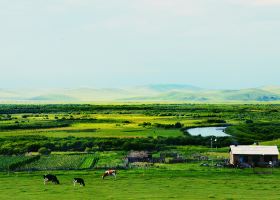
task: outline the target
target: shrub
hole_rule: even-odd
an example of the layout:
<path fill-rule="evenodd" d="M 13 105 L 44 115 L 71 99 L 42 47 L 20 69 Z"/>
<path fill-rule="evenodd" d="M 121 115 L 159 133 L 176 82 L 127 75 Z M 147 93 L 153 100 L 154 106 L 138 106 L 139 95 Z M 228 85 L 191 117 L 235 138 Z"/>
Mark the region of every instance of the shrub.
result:
<path fill-rule="evenodd" d="M 51 150 L 46 148 L 47 147 L 42 147 L 37 151 L 42 155 L 47 155 L 51 154 Z"/>

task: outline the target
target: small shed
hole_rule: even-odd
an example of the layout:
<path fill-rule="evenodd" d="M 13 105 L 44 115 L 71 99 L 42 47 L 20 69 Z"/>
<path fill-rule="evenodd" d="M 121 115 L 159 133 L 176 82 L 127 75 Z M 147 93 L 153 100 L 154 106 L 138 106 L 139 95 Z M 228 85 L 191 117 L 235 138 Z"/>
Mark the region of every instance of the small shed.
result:
<path fill-rule="evenodd" d="M 152 157 L 150 153 L 146 151 L 132 151 L 128 154 L 127 158 L 128 162 L 149 162 L 149 159 L 153 158 Z"/>
<path fill-rule="evenodd" d="M 231 145 L 230 148 L 230 164 L 234 165 L 247 164 L 254 167 L 257 166 L 263 166 L 268 165 L 275 164 L 278 162 L 278 158 L 279 152 L 277 146 L 271 146 L 251 145 Z"/>

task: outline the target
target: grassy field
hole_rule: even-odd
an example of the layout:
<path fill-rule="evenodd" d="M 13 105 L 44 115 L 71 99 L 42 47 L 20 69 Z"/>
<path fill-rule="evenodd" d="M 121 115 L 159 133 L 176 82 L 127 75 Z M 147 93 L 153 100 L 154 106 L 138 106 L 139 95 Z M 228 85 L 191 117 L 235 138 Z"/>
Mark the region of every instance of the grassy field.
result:
<path fill-rule="evenodd" d="M 159 136 L 170 137 L 182 136 L 182 132 L 178 130 L 166 129 L 162 129 L 151 127 L 144 127 L 139 125 L 144 122 L 168 124 L 173 124 L 179 121 L 187 124 L 191 124 L 195 121 L 176 117 L 154 117 L 142 115 L 134 114 L 129 115 L 105 114 L 100 114 L 96 115 L 85 115 L 89 119 L 98 119 L 95 121 L 88 121 L 87 123 L 83 123 L 78 120 L 71 122 L 66 122 L 70 124 L 68 124 L 63 127 L 56 127 L 55 119 L 53 115 L 48 115 L 48 120 L 41 117 L 27 117 L 25 120 L 18 122 L 24 125 L 16 127 L 14 123 L 18 121 L 18 119 L 23 117 L 19 115 L 15 115 L 14 118 L 17 118 L 7 121 L 0 121 L 0 128 L 2 125 L 2 129 L 0 133 L 0 137 L 2 136 L 29 135 L 41 135 L 49 137 L 65 137 L 69 136 L 82 137 L 150 137 Z M 45 124 L 50 124 L 46 129 Z M 59 117 L 62 118 L 63 115 Z M 76 116 L 78 118 L 80 117 Z"/>
<path fill-rule="evenodd" d="M 144 129 L 140 127 L 130 128 L 118 127 L 114 128 L 115 125 L 100 125 L 97 130 L 90 131 L 90 130 L 79 128 L 76 132 L 75 128 L 67 128 L 69 129 L 63 128 L 59 129 L 39 130 L 25 130 L 7 131 L 3 131 L 0 133 L 0 137 L 13 136 L 31 136 L 38 135 L 50 137 L 61 137 L 61 138 L 70 136 L 79 137 L 91 137 L 108 138 L 112 137 L 123 138 L 148 137 L 154 137 L 158 136 L 169 137 L 175 137 L 184 135 L 180 130 L 174 130 L 156 129 L 146 128 Z"/>
<path fill-rule="evenodd" d="M 69 200 L 80 199 L 216 199 L 280 199 L 280 169 L 275 168 L 271 174 L 271 169 L 260 169 L 261 174 L 257 174 L 251 169 L 238 169 L 207 167 L 200 167 L 201 162 L 205 162 L 211 165 L 222 161 L 228 158 L 228 146 L 234 142 L 245 144 L 253 144 L 256 140 L 262 144 L 280 144 L 279 124 L 280 120 L 280 105 L 239 105 L 175 104 L 169 105 L 159 104 L 139 105 L 0 105 L 0 154 L 0 190 L 0 199 L 39 199 L 65 199 Z M 229 126 L 228 130 L 232 137 L 219 138 L 214 146 L 219 148 L 210 148 L 210 137 L 192 136 L 185 132 L 190 127 Z M 131 150 L 150 151 L 154 158 L 160 158 L 161 154 L 168 155 L 163 163 L 127 163 L 124 159 Z M 57 174 L 61 185 L 43 185 L 42 175 L 47 173 Z M 119 171 L 117 181 L 110 177 L 102 181 L 101 176 L 106 168 L 127 169 Z M 72 182 L 73 177 L 85 178 L 86 187 L 73 187 Z M 173 160 L 172 153 L 177 158 L 183 158 L 184 163 L 176 164 L 166 164 Z M 38 155 L 42 148 L 51 151 L 51 155 Z M 200 162 L 201 156 L 207 159 Z"/>
<path fill-rule="evenodd" d="M 79 137 L 152 137 L 160 136 L 167 137 L 175 137 L 184 135 L 179 129 L 166 129 L 156 127 L 156 124 L 174 124 L 179 122 L 186 127 L 193 127 L 221 125 L 221 122 L 215 123 L 216 120 L 221 120 L 228 124 L 234 125 L 243 124 L 247 120 L 251 120 L 255 122 L 273 122 L 277 124 L 280 119 L 280 105 L 233 105 L 219 104 L 215 105 L 199 104 L 151 104 L 147 105 L 40 105 L 7 105 L 0 106 L 0 137 L 22 135 L 43 135 L 49 137 L 66 137 L 70 136 Z M 143 126 L 144 122 L 152 124 L 147 126 Z"/>
<path fill-rule="evenodd" d="M 51 172 L 57 175 L 62 185 L 52 185 L 54 184 L 43 185 L 42 177 L 43 172 L 5 174 L 0 173 L 1 186 L 0 191 L 1 195 L 1 199 L 19 199 L 23 200 L 36 199 L 47 199 L 51 200 L 60 199 L 66 199 L 70 200 L 79 199 L 158 199 L 247 199 L 280 199 L 279 180 L 280 172 L 277 168 L 272 174 L 265 174 L 261 175 L 255 174 L 250 170 L 223 169 L 207 168 L 199 167 L 192 165 L 177 165 L 165 165 L 158 168 L 143 169 L 123 170 L 119 171 L 117 181 L 110 177 L 104 180 L 100 179 L 103 171 L 57 171 Z M 86 183 L 86 187 L 73 187 L 72 180 L 75 177 L 81 177 L 85 179 Z"/>

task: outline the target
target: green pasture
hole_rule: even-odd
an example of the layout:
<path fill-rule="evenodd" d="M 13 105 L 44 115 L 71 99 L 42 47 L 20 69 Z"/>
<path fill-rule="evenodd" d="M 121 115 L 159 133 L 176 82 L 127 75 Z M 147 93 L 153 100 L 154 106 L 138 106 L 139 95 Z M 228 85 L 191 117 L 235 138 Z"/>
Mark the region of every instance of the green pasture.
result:
<path fill-rule="evenodd" d="M 149 137 L 163 136 L 164 137 L 173 137 L 182 136 L 183 134 L 180 130 L 176 129 L 165 129 L 153 127 L 154 126 L 145 127 L 138 125 L 144 122 L 168 124 L 174 124 L 179 121 L 182 123 L 190 124 L 194 122 L 191 119 L 190 121 L 179 119 L 176 117 L 154 117 L 136 114 L 134 115 L 101 114 L 100 114 L 96 115 L 89 115 L 83 116 L 92 119 L 96 119 L 101 121 L 93 122 L 81 123 L 78 119 L 77 122 L 69 123 L 69 125 L 64 127 L 54 127 L 57 123 L 54 119 L 54 115 L 50 115 L 47 120 L 40 117 L 28 117 L 23 120 L 17 120 L 23 116 L 16 115 L 12 117 L 16 118 L 8 121 L 2 121 L 0 120 L 0 137 L 10 136 L 31 135 L 41 135 L 49 137 L 67 137 L 69 136 L 82 137 Z M 14 125 L 15 121 L 22 124 L 19 128 L 14 128 L 15 124 Z M 1 130 L 1 126 L 4 127 L 12 127 L 13 129 L 6 128 Z M 44 128 L 45 124 L 47 124 L 51 127 L 48 128 Z M 43 125 L 41 129 L 39 125 Z M 33 126 L 38 125 L 37 128 Z M 72 116 L 78 117 L 73 114 Z M 62 119 L 62 116 L 58 117 Z"/>
<path fill-rule="evenodd" d="M 95 199 L 158 199 L 229 199 L 280 199 L 279 181 L 280 171 L 275 169 L 272 174 L 254 174 L 252 170 L 221 169 L 198 167 L 195 165 L 180 165 L 172 165 L 158 166 L 158 168 L 123 170 L 118 171 L 118 176 L 116 181 L 111 176 L 104 180 L 100 179 L 104 170 L 78 171 L 54 171 L 51 173 L 56 174 L 61 183 L 60 185 L 54 185 L 50 183 L 46 185 L 43 184 L 42 176 L 45 172 L 19 173 L 0 173 L 0 182 L 1 186 L 0 191 L 1 195 L 1 199 L 17 199 L 26 200 L 35 199 L 39 200 L 48 199 L 50 200 L 61 199 L 73 200 L 80 199 L 90 200 Z M 72 182 L 73 177 L 82 177 L 85 181 L 87 187 L 73 187 Z"/>
<path fill-rule="evenodd" d="M 269 141 L 261 142 L 262 145 L 275 145 L 280 146 L 280 139 L 276 139 L 276 140 Z"/>
<path fill-rule="evenodd" d="M 0 132 L 0 137 L 13 136 L 31 136 L 38 135 L 50 137 L 61 137 L 61 138 L 70 136 L 79 137 L 95 137 L 106 138 L 106 137 L 110 138 L 115 137 L 120 138 L 124 138 L 147 137 L 154 137 L 158 136 L 169 137 L 173 137 L 182 136 L 183 134 L 180 130 L 166 129 L 143 129 L 138 127 L 136 128 L 125 129 L 115 128 L 110 128 L 110 124 L 109 126 L 103 129 L 100 129 L 92 131 L 87 131 L 89 130 L 84 131 L 81 128 L 79 131 L 67 130 L 63 129 L 57 130 L 22 130 L 8 131 L 4 131 Z"/>
<path fill-rule="evenodd" d="M 231 169 L 199 166 L 203 162 L 212 163 L 221 159 L 228 158 L 228 147 L 230 140 L 250 144 L 258 140 L 261 144 L 274 145 L 280 145 L 279 123 L 280 119 L 280 105 L 258 104 L 245 105 L 207 104 L 184 104 L 110 105 L 72 105 L 0 105 L 0 145 L 2 153 L 0 160 L 0 199 L 38 200 L 43 199 L 55 200 L 60 199 L 74 200 L 79 199 L 149 199 L 222 199 L 227 200 L 238 199 L 280 199 L 280 169 L 261 169 L 257 175 L 252 169 Z M 102 181 L 101 176 L 105 169 L 114 168 L 123 168 L 125 164 L 123 158 L 136 147 L 143 151 L 150 147 L 154 157 L 159 157 L 161 152 L 176 153 L 184 158 L 191 160 L 198 156 L 206 156 L 210 160 L 176 164 L 154 163 L 143 163 L 132 165 L 126 170 L 119 170 L 117 181 L 110 177 Z M 163 125 L 175 125 L 178 121 L 184 128 L 195 127 L 220 126 L 227 124 L 233 125 L 228 130 L 233 137 L 227 142 L 228 137 L 220 142 L 225 141 L 223 148 L 209 148 L 210 138 L 195 137 L 186 135 L 177 127 L 167 128 Z M 26 153 L 37 152 L 40 147 L 50 148 L 53 152 L 48 156 L 43 155 L 37 160 L 24 163 L 28 156 L 22 156 Z M 57 175 L 61 185 L 43 185 L 42 175 L 46 173 L 52 173 Z M 73 187 L 72 180 L 75 177 L 85 178 L 86 187 Z M 13 172 L 9 168 L 17 163 L 23 164 Z M 6 137 L 7 136 L 23 136 L 21 137 Z M 87 155 L 83 152 L 92 152 Z"/>
<path fill-rule="evenodd" d="M 216 104 L 212 105 L 202 104 L 154 104 L 140 105 L 136 104 L 134 105 L 4 105 L 0 106 L 0 133 L 0 137 L 23 135 L 43 135 L 49 137 L 66 137 L 70 136 L 79 137 L 126 137 L 130 138 L 139 137 L 155 137 L 159 136 L 168 137 L 175 137 L 184 135 L 179 129 L 168 129 L 156 127 L 156 124 L 173 124 L 180 122 L 186 128 L 190 127 L 213 126 L 221 125 L 214 120 L 221 120 L 226 122 L 227 124 L 236 125 L 244 124 L 247 120 L 251 120 L 255 122 L 271 122 L 278 123 L 280 119 L 279 105 L 236 105 Z M 233 134 L 237 135 L 240 129 L 234 129 Z M 143 126 L 143 123 L 149 123 L 152 125 Z"/>

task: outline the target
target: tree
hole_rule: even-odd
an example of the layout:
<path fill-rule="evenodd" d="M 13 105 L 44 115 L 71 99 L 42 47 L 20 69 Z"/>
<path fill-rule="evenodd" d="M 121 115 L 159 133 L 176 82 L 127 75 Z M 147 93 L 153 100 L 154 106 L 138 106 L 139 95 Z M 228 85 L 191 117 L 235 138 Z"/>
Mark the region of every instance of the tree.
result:
<path fill-rule="evenodd" d="M 51 154 L 51 150 L 46 148 L 47 147 L 42 147 L 37 151 L 42 155 L 47 155 Z"/>
<path fill-rule="evenodd" d="M 85 153 L 86 152 L 88 153 L 92 151 L 92 148 L 88 147 L 86 147 L 85 149 Z"/>
<path fill-rule="evenodd" d="M 174 126 L 176 128 L 182 128 L 183 126 L 184 125 L 179 122 L 176 122 Z"/>

